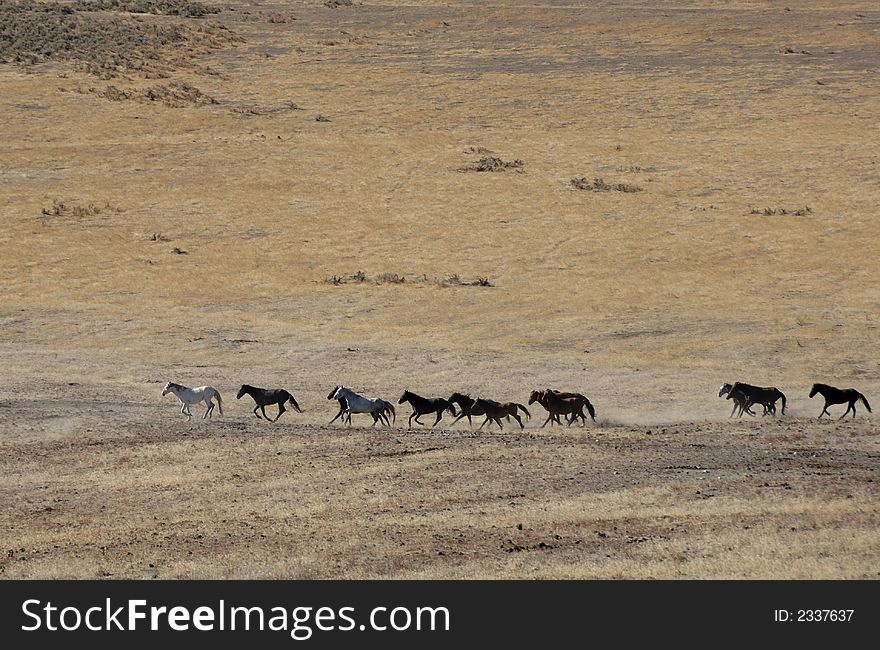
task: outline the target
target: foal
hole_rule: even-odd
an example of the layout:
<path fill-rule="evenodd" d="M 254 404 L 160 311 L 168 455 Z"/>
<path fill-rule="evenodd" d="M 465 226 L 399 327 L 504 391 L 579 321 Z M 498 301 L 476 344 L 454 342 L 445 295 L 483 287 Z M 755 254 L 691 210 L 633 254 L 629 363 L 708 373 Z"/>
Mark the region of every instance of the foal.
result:
<path fill-rule="evenodd" d="M 255 387 L 248 385 L 242 385 L 235 399 L 240 399 L 243 395 L 248 394 L 253 398 L 256 404 L 253 410 L 254 415 L 259 418 L 261 416 L 257 413 L 257 409 L 260 409 L 265 419 L 273 422 L 277 421 L 286 410 L 284 405 L 288 400 L 298 413 L 303 412 L 294 398 L 289 392 L 283 389 L 266 389 Z M 279 408 L 278 414 L 274 420 L 270 420 L 265 411 L 265 405 L 277 404 Z"/>

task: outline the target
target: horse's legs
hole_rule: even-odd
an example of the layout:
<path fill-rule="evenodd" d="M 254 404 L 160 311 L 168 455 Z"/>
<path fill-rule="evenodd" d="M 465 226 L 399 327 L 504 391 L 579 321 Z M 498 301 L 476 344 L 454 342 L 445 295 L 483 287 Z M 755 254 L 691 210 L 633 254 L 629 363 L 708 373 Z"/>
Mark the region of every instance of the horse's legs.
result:
<path fill-rule="evenodd" d="M 438 410 L 437 413 L 435 422 L 430 426 L 435 427 L 436 427 L 442 418 L 443 412 L 443 410 Z"/>
<path fill-rule="evenodd" d="M 260 407 L 259 407 L 263 416 L 267 421 L 271 421 L 265 411 L 265 405 L 260 405 Z"/>
<path fill-rule="evenodd" d="M 552 417 L 552 413 L 550 414 L 548 414 L 547 420 L 545 420 L 544 424 L 540 427 L 543 428 L 550 422 Z"/>
<path fill-rule="evenodd" d="M 495 421 L 498 425 L 501 430 L 503 430 L 503 425 L 501 419 L 502 418 L 495 418 Z"/>
<path fill-rule="evenodd" d="M 413 411 L 413 413 L 409 416 L 408 427 L 408 428 L 412 428 L 412 421 L 415 416 L 415 411 Z"/>
<path fill-rule="evenodd" d="M 279 402 L 279 411 L 274 421 L 277 421 L 286 410 L 283 402 Z"/>
<path fill-rule="evenodd" d="M 855 417 L 855 413 L 854 402 L 850 402 L 847 409 L 844 413 L 839 419 L 838 417 L 839 420 L 845 418 L 848 413 L 849 415 L 849 413 L 852 408 L 854 416 L 852 417 Z"/>
<path fill-rule="evenodd" d="M 479 428 L 481 430 L 486 423 L 490 421 L 490 417 L 487 415 L 486 414 L 486 418 Z"/>
<path fill-rule="evenodd" d="M 338 413 L 334 417 L 328 424 L 332 423 L 341 416 L 345 413 L 345 408 L 341 407 Z M 256 406 L 254 410 L 255 412 L 256 410 Z"/>
<path fill-rule="evenodd" d="M 512 416 L 520 425 L 522 431 L 524 429 L 524 425 L 521 419 L 518 415 L 514 414 L 512 414 Z"/>
<path fill-rule="evenodd" d="M 253 410 L 253 414 L 259 419 L 261 419 L 261 417 L 257 412 L 258 409 L 260 408 L 259 405 L 255 405 L 254 409 Z"/>
<path fill-rule="evenodd" d="M 424 426 L 424 423 L 419 420 L 419 418 L 424 414 L 420 413 L 415 417 L 416 424 L 417 423 L 420 425 Z"/>

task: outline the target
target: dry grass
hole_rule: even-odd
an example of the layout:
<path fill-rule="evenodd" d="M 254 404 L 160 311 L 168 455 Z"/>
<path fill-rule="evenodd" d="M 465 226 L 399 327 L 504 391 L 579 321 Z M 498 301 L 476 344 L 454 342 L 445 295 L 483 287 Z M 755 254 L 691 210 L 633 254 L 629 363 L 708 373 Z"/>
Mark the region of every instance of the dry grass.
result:
<path fill-rule="evenodd" d="M 531 5 L 385 1 L 335 9 L 313 2 L 237 6 L 202 19 L 112 11 L 76 12 L 74 29 L 56 7 L 26 25 L 3 12 L 0 22 L 26 40 L 0 64 L 2 228 L 0 235 L 0 340 L 1 537 L 6 547 L 3 576 L 490 576 L 877 577 L 877 429 L 873 418 L 840 425 L 810 422 L 822 407 L 805 396 L 814 381 L 856 387 L 876 402 L 880 393 L 877 141 L 879 14 L 871 4 L 804 2 L 793 8 L 744 2 L 674 6 L 540 3 Z M 391 400 L 406 388 L 431 396 L 459 390 L 519 402 L 535 387 L 578 389 L 594 401 L 602 425 L 589 433 L 500 434 L 373 432 L 322 428 L 337 409 L 325 393 L 339 383 Z M 780 387 L 790 398 L 787 423 L 727 423 L 728 403 L 716 397 L 719 384 L 736 380 Z M 227 396 L 225 421 L 187 425 L 158 391 L 167 380 L 216 386 Z M 125 94 L 176 82 L 188 84 L 219 104 L 169 106 L 159 101 L 115 101 L 62 89 L 97 86 L 91 69 Z M 306 414 L 286 414 L 278 427 L 256 422 L 246 405 L 228 398 L 243 383 L 292 389 Z M 457 173 L 463 164 L 494 156 L 526 162 L 526 173 Z M 115 206 L 124 212 L 34 218 L 58 199 L 68 206 Z M 644 191 L 573 191 L 569 180 L 586 173 Z M 358 268 L 369 279 L 392 273 L 405 282 L 326 282 Z M 755 206 L 811 212 L 795 219 L 744 215 Z M 486 291 L 442 280 L 491 278 Z M 725 470 L 711 482 L 696 470 L 663 468 L 694 466 Z"/>

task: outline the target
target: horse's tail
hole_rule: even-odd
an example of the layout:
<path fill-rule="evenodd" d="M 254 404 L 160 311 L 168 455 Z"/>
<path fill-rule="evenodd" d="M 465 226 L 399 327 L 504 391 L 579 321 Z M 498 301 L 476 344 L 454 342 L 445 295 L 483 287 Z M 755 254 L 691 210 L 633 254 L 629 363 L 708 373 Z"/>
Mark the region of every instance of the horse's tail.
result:
<path fill-rule="evenodd" d="M 291 404 L 299 413 L 303 412 L 301 408 L 296 401 L 292 394 L 288 393 L 288 397 Z"/>
<path fill-rule="evenodd" d="M 222 399 L 220 393 L 215 389 L 214 388 L 214 393 L 217 399 L 217 403 L 220 415 L 223 415 L 222 404 Z"/>
<path fill-rule="evenodd" d="M 868 411 L 868 412 L 872 412 L 869 404 L 864 395 L 858 392 L 858 396 L 861 401 L 865 407 Z"/>
<path fill-rule="evenodd" d="M 590 401 L 585 399 L 585 405 L 587 409 L 592 420 L 595 422 L 595 410 L 593 406 Z"/>
<path fill-rule="evenodd" d="M 445 410 L 449 410 L 452 415 L 452 416 L 456 416 L 457 414 L 454 404 L 451 402 L 447 402 L 447 405 Z"/>
<path fill-rule="evenodd" d="M 780 391 L 778 391 L 782 401 L 781 412 L 782 415 L 785 415 L 786 398 L 784 394 Z"/>
<path fill-rule="evenodd" d="M 523 405 L 519 403 L 513 403 L 515 407 L 522 410 L 530 420 L 530 416 L 531 417 L 530 413 L 527 408 Z"/>
<path fill-rule="evenodd" d="M 386 402 L 388 410 L 390 410 L 390 411 L 392 415 L 392 422 L 396 422 L 396 412 L 393 405 L 389 402 Z"/>

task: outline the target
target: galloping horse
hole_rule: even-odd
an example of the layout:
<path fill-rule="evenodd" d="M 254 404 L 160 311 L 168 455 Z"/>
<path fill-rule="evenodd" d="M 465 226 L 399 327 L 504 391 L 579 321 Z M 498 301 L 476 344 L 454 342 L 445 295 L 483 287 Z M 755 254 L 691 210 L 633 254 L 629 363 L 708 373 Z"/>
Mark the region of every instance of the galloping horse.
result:
<path fill-rule="evenodd" d="M 341 397 L 337 399 L 339 406 L 339 411 L 329 423 L 332 423 L 341 416 L 344 416 L 346 412 L 347 404 L 344 397 Z M 334 396 L 339 387 L 340 386 L 336 386 L 328 393 L 327 399 L 330 400 L 334 399 Z"/>
<path fill-rule="evenodd" d="M 547 410 L 549 414 L 547 419 L 541 428 L 545 427 L 549 423 L 557 423 L 561 425 L 560 415 L 567 415 L 567 422 L 569 426 L 579 417 L 582 421 L 582 425 L 586 426 L 586 417 L 583 412 L 583 407 L 586 407 L 593 421 L 595 421 L 595 409 L 588 399 L 583 395 L 578 393 L 562 392 L 550 389 L 545 389 L 540 391 L 535 390 L 531 392 L 528 404 L 539 403 Z"/>
<path fill-rule="evenodd" d="M 744 412 L 754 417 L 756 415 L 750 408 L 753 403 L 745 395 L 742 391 L 738 390 L 728 399 L 733 399 L 734 406 L 729 417 L 733 417 L 734 413 L 739 409 L 739 418 Z M 734 386 L 729 383 L 725 383 L 720 388 L 718 395 L 720 397 L 730 393 Z M 764 415 L 768 414 L 766 406 L 764 408 Z"/>
<path fill-rule="evenodd" d="M 207 408 L 202 419 L 210 417 L 215 405 L 211 398 L 216 397 L 220 415 L 223 415 L 222 408 L 222 400 L 219 391 L 210 386 L 203 386 L 195 388 L 190 388 L 168 381 L 162 391 L 162 396 L 172 393 L 181 401 L 181 413 L 191 419 L 192 415 L 188 405 L 202 402 L 206 402 Z"/>
<path fill-rule="evenodd" d="M 408 401 L 414 410 L 409 419 L 409 428 L 414 418 L 419 425 L 424 424 L 418 420 L 423 415 L 430 413 L 436 413 L 436 421 L 430 426 L 436 426 L 443 416 L 444 411 L 449 410 L 454 417 L 457 414 L 454 406 L 450 401 L 443 398 L 426 398 L 406 390 L 399 399 L 398 405 Z"/>
<path fill-rule="evenodd" d="M 758 403 L 763 405 L 765 409 L 764 415 L 771 414 L 776 415 L 776 409 L 775 404 L 777 400 L 782 399 L 781 415 L 785 415 L 786 397 L 777 387 L 758 387 L 743 383 L 735 382 L 728 392 L 727 399 L 735 399 L 739 393 L 746 399 L 747 407 L 754 403 Z M 743 414 L 741 409 L 740 416 Z"/>
<path fill-rule="evenodd" d="M 485 411 L 475 407 L 476 401 L 475 399 L 461 393 L 454 392 L 447 401 L 458 405 L 460 410 L 459 415 L 450 423 L 450 427 L 463 417 L 467 417 L 470 426 L 472 426 L 472 416 L 476 416 L 485 415 Z"/>
<path fill-rule="evenodd" d="M 347 416 L 347 421 L 350 426 L 351 422 L 351 413 L 369 413 L 373 418 L 373 427 L 380 419 L 385 425 L 390 427 L 390 423 L 386 414 L 389 410 L 396 420 L 395 412 L 393 406 L 388 402 L 380 398 L 368 398 L 360 395 L 343 386 L 338 386 L 330 399 L 344 399 L 346 404 L 345 412 Z"/>
<path fill-rule="evenodd" d="M 477 398 L 471 411 L 472 415 L 476 409 L 481 409 L 485 414 L 486 418 L 479 428 L 481 429 L 487 422 L 494 421 L 502 429 L 501 417 L 512 417 L 520 424 L 521 430 L 525 428 L 521 419 L 517 413 L 520 408 L 530 419 L 530 414 L 526 407 L 518 403 L 510 402 L 499 402 L 487 399 Z"/>
<path fill-rule="evenodd" d="M 256 409 L 260 409 L 266 420 L 277 421 L 286 410 L 284 405 L 288 400 L 298 413 L 303 412 L 294 398 L 289 392 L 283 389 L 266 389 L 254 387 L 246 384 L 241 386 L 237 394 L 236 399 L 240 399 L 243 395 L 248 394 L 253 398 L 256 404 L 253 410 L 254 416 L 261 418 Z M 274 420 L 270 420 L 265 411 L 265 405 L 277 404 L 279 408 L 278 414 Z"/>
<path fill-rule="evenodd" d="M 832 386 L 819 383 L 814 383 L 808 397 L 813 398 L 817 392 L 823 396 L 825 400 L 825 404 L 819 418 L 824 414 L 831 415 L 826 409 L 831 405 L 848 403 L 848 407 L 846 411 L 839 419 L 844 418 L 852 409 L 852 417 L 855 418 L 856 414 L 855 404 L 859 400 L 861 400 L 868 412 L 872 412 L 869 404 L 864 395 L 855 389 L 851 388 L 847 389 L 840 389 Z"/>

